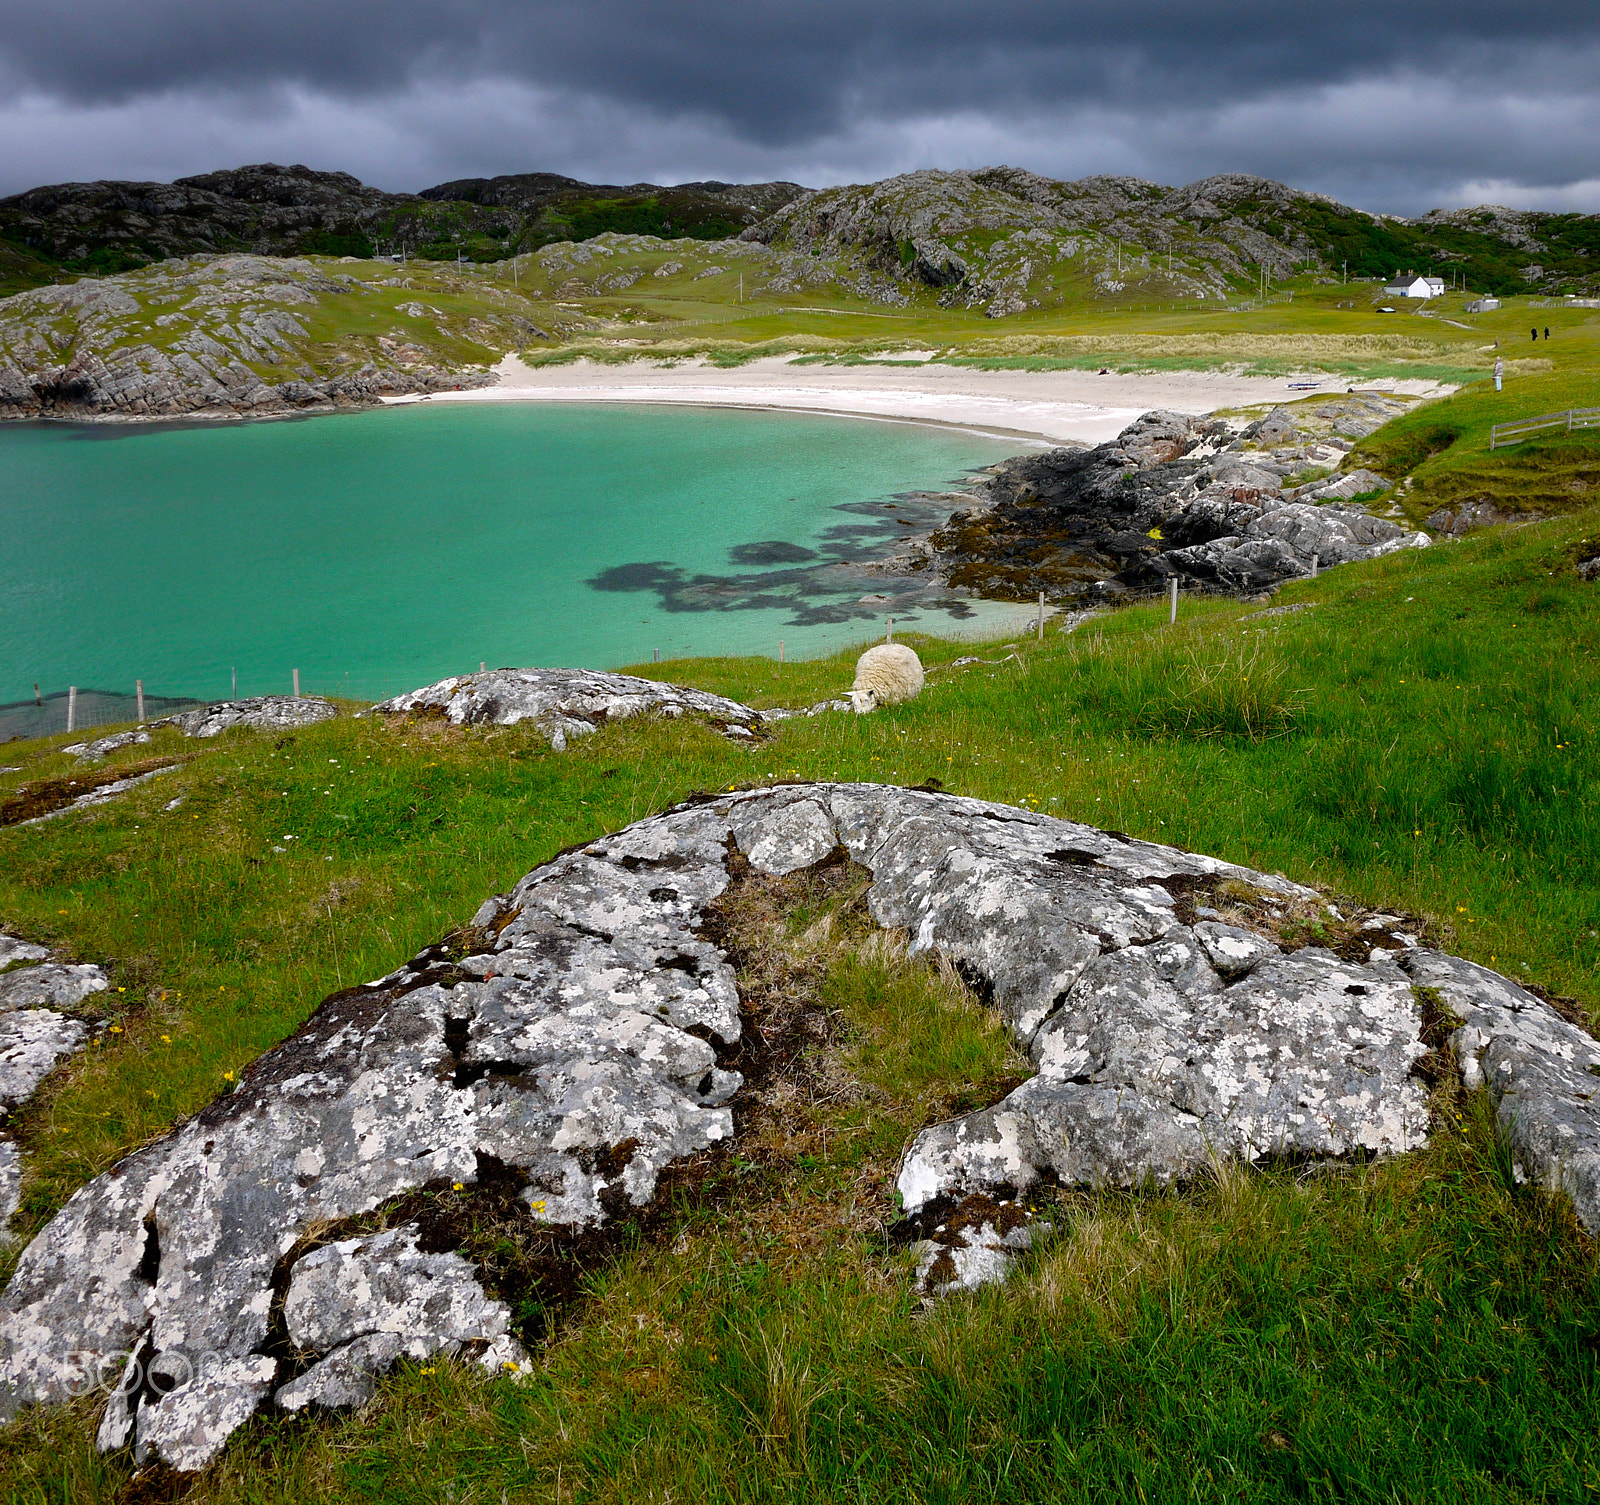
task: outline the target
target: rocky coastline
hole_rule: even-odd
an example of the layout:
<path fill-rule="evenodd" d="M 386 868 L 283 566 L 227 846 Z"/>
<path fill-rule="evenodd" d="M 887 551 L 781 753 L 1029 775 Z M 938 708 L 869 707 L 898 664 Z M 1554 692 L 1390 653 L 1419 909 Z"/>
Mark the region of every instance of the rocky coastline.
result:
<path fill-rule="evenodd" d="M 1003 463 L 974 491 L 974 506 L 959 510 L 904 558 L 907 565 L 937 570 L 946 584 L 992 599 L 1033 600 L 1041 592 L 1052 602 L 1079 606 L 1162 592 L 1175 580 L 1180 588 L 1253 597 L 1330 566 L 1429 544 L 1429 537 L 1392 516 L 1375 516 L 1362 502 L 1390 490 L 1391 480 L 1364 468 L 1339 473 L 1353 437 L 1361 437 L 1406 408 L 1400 400 L 1366 394 L 1327 399 L 1301 417 L 1281 408 L 1238 428 L 1225 419 L 1159 411 L 1146 414 L 1108 443 L 1092 447 L 1064 447 Z M 1303 432 L 1296 423 L 1315 425 L 1323 433 Z"/>

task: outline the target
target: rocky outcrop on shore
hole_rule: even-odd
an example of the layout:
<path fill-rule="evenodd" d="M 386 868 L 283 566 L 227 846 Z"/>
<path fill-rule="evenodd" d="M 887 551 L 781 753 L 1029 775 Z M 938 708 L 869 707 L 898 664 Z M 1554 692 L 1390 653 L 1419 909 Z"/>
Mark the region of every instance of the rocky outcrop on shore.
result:
<path fill-rule="evenodd" d="M 510 311 L 458 336 L 445 322 L 431 339 L 443 335 L 448 348 L 437 350 L 386 324 L 353 331 L 346 348 L 332 350 L 314 339 L 310 321 L 331 311 L 353 322 L 389 315 L 367 296 L 370 284 L 303 260 L 238 255 L 169 261 L 139 272 L 35 289 L 0 301 L 0 418 L 143 419 L 191 414 L 262 415 L 368 405 L 386 397 L 492 384 L 487 365 L 500 348 L 529 339 L 533 326 Z M 463 358 L 475 353 L 483 363 L 474 368 Z"/>
<path fill-rule="evenodd" d="M 556 751 L 564 751 L 570 739 L 587 735 L 607 722 L 642 715 L 699 717 L 733 738 L 754 738 L 763 716 L 748 706 L 704 691 L 622 674 L 575 669 L 507 668 L 454 677 L 380 703 L 373 710 L 380 715 L 439 718 L 457 725 L 509 725 L 531 721 Z"/>
<path fill-rule="evenodd" d="M 1091 448 L 1063 448 L 1006 462 L 980 490 L 980 506 L 958 511 L 930 538 L 934 559 L 948 584 L 994 598 L 1030 600 L 1041 590 L 1054 600 L 1078 603 L 1159 592 L 1175 578 L 1183 588 L 1252 596 L 1321 568 L 1429 543 L 1427 535 L 1370 512 L 1358 499 L 1386 492 L 1391 482 L 1366 469 L 1337 473 L 1353 438 L 1361 437 L 1406 407 L 1396 399 L 1354 395 L 1324 400 L 1297 418 L 1281 407 L 1238 433 L 1226 420 L 1159 411 L 1146 414 L 1108 443 Z M 1320 437 L 1300 432 L 1295 422 L 1317 422 Z M 1315 473 L 1298 487 L 1288 477 Z"/>
<path fill-rule="evenodd" d="M 433 947 L 388 976 L 330 997 L 295 1036 L 256 1060 L 230 1094 L 82 1188 L 26 1249 L 0 1303 L 0 1400 L 7 1411 L 80 1393 L 90 1377 L 128 1366 L 102 1417 L 100 1443 L 188 1470 L 203 1466 L 258 1407 L 356 1404 L 395 1357 L 453 1353 L 509 1373 L 525 1362 L 502 1300 L 490 1293 L 437 1208 L 496 1196 L 537 1229 L 591 1230 L 650 1203 L 668 1166 L 735 1136 L 744 1080 L 731 1065 L 745 1026 L 733 967 L 706 934 L 708 908 L 747 872 L 778 877 L 845 859 L 864 870 L 872 918 L 907 935 L 912 951 L 943 953 L 984 990 L 1037 1070 L 998 1104 L 919 1133 L 905 1154 L 897 1184 L 913 1227 L 928 1234 L 922 1269 L 929 1285 L 997 1278 L 1039 1230 L 1017 1197 L 1036 1181 L 1133 1186 L 1199 1174 L 1219 1161 L 1403 1153 L 1427 1142 L 1427 1082 L 1448 1068 L 1491 1093 L 1517 1175 L 1569 1196 L 1584 1226 L 1600 1231 L 1600 1114 L 1592 1090 L 1600 1043 L 1504 977 L 1426 947 L 1414 924 L 1387 914 L 1345 914 L 1285 878 L 1002 805 L 874 784 L 803 784 L 706 797 L 555 858 L 482 906 L 451 947 Z M 1302 944 L 1313 920 L 1328 945 Z"/>

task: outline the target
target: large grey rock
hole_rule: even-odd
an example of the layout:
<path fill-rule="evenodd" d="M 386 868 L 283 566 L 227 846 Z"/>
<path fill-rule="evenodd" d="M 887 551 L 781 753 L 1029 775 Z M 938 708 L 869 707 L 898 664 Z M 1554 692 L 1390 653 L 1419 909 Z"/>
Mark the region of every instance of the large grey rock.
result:
<path fill-rule="evenodd" d="M 626 675 L 575 669 L 496 669 L 452 678 L 382 702 L 373 709 L 387 715 L 441 715 L 453 724 L 513 724 L 531 720 L 558 751 L 564 749 L 570 738 L 586 735 L 605 722 L 647 713 L 668 716 L 697 715 L 728 729 L 748 733 L 762 718 L 753 708 L 704 691 Z"/>
<path fill-rule="evenodd" d="M 1498 1122 L 1513 1153 L 1515 1174 L 1569 1196 L 1582 1223 L 1592 1232 L 1600 1231 L 1600 1063 L 1600 1041 L 1559 1016 L 1551 1007 L 1507 979 L 1469 961 L 1420 947 L 1402 954 L 1398 963 L 1420 988 L 1435 989 L 1454 1027 L 1448 1041 L 1467 1088 L 1487 1087 L 1496 1104 Z"/>
<path fill-rule="evenodd" d="M 240 700 L 215 702 L 203 707 L 177 714 L 155 725 L 173 724 L 189 737 L 210 738 L 237 727 L 271 730 L 293 729 L 334 718 L 338 713 L 332 703 L 321 697 L 264 696 Z"/>
<path fill-rule="evenodd" d="M 331 1407 L 361 1404 L 373 1394 L 374 1378 L 403 1356 L 422 1358 L 471 1346 L 490 1372 L 524 1368 L 527 1356 L 510 1332 L 510 1309 L 485 1294 L 470 1263 L 455 1253 L 425 1254 L 417 1248 L 418 1231 L 414 1225 L 332 1244 L 304 1257 L 294 1268 L 284 1307 L 288 1335 L 298 1349 L 322 1351 L 327 1356 L 276 1393 L 281 1408 L 293 1411 L 313 1403 Z"/>
<path fill-rule="evenodd" d="M 1246 527 L 1246 538 L 1277 540 L 1287 546 L 1298 560 L 1309 562 L 1313 555 L 1327 565 L 1380 556 L 1400 548 L 1427 547 L 1428 535 L 1409 531 L 1387 520 L 1375 518 L 1357 509 L 1290 502 L 1264 511 Z"/>
<path fill-rule="evenodd" d="M 10 1221 L 20 1205 L 22 1174 L 22 1159 L 20 1147 L 13 1141 L 0 1139 L 0 1248 L 11 1246 L 15 1239 L 8 1231 Z"/>
<path fill-rule="evenodd" d="M 0 1013 L 22 1009 L 49 1008 L 72 1008 L 91 996 L 108 988 L 109 980 L 100 967 L 90 964 L 74 964 L 46 961 L 37 965 L 17 968 L 0 976 Z"/>
<path fill-rule="evenodd" d="M 46 947 L 24 941 L 16 937 L 0 934 L 0 969 L 20 961 L 39 961 L 48 957 L 49 952 Z"/>
<path fill-rule="evenodd" d="M 0 1014 L 0 1110 L 10 1112 L 29 1099 L 47 1074 L 61 1061 L 81 1048 L 91 1033 L 90 1025 L 44 1008 L 29 1008 Z"/>
<path fill-rule="evenodd" d="M 227 1435 L 214 1418 L 247 1415 L 278 1379 L 260 1380 L 276 1265 L 307 1229 L 368 1213 L 393 1196 L 434 1182 L 476 1184 L 481 1156 L 524 1172 L 529 1217 L 575 1226 L 602 1222 L 610 1209 L 648 1203 L 663 1165 L 728 1138 L 733 1122 L 725 1103 L 741 1079 L 716 1067 L 716 1042 L 732 1043 L 741 1031 L 731 968 L 693 929 L 703 905 L 726 885 L 725 818 L 690 810 L 601 841 L 537 870 L 477 918 L 499 930 L 492 947 L 459 969 L 429 956 L 364 989 L 332 998 L 296 1036 L 249 1067 L 235 1091 L 77 1193 L 24 1253 L 0 1307 L 4 1405 L 69 1396 L 83 1367 L 146 1346 L 158 1355 L 214 1355 L 237 1380 L 237 1397 L 212 1382 L 198 1421 L 137 1427 L 138 1444 L 176 1467 L 195 1467 L 197 1440 Z M 448 1326 L 422 1346 L 460 1342 Z"/>
<path fill-rule="evenodd" d="M 89 1023 L 56 1011 L 74 1007 L 108 987 L 108 980 L 100 967 L 54 962 L 48 948 L 0 933 L 0 967 L 12 966 L 13 970 L 0 974 L 0 1117 L 26 1104 L 53 1067 L 84 1046 L 94 1031 Z M 24 1165 L 21 1147 L 10 1139 L 0 1139 L 0 1248 L 13 1241 L 7 1227 L 19 1207 Z"/>
<path fill-rule="evenodd" d="M 409 1228 L 374 1237 L 355 1230 L 290 1268 L 285 1314 L 311 1365 L 296 1376 L 266 1358 L 277 1267 L 307 1234 L 372 1213 L 402 1191 L 459 1181 L 468 1195 L 490 1160 L 522 1174 L 529 1218 L 580 1229 L 649 1202 L 666 1165 L 729 1138 L 741 1078 L 717 1064 L 741 1030 L 733 969 L 700 932 L 705 906 L 727 888 L 730 840 L 757 871 L 781 876 L 845 854 L 872 874 L 867 904 L 878 923 L 906 931 L 913 951 L 940 951 L 986 989 L 1038 1073 L 997 1105 L 917 1135 L 897 1179 L 911 1214 L 1041 1179 L 1131 1186 L 1195 1174 L 1220 1159 L 1404 1151 L 1426 1142 L 1425 1096 L 1411 1069 L 1427 1048 L 1414 983 L 1426 976 L 1489 1043 L 1466 1054 L 1507 1083 L 1500 1096 L 1530 1171 L 1571 1189 L 1581 1217 L 1600 1228 L 1592 1184 L 1595 1108 L 1576 1088 L 1595 1044 L 1503 979 L 1413 950 L 1403 970 L 1382 950 L 1361 966 L 1314 948 L 1287 950 L 1266 925 L 1233 924 L 1186 909 L 1196 886 L 1228 880 L 1264 916 L 1321 902 L 1284 878 L 996 804 L 883 786 L 815 784 L 723 795 L 643 821 L 544 864 L 472 917 L 481 949 L 452 964 L 431 950 L 379 981 L 329 998 L 297 1035 L 253 1063 L 234 1092 L 81 1189 L 25 1250 L 0 1303 L 0 1399 L 6 1408 L 69 1397 L 84 1370 L 132 1352 L 176 1369 L 205 1354 L 211 1366 L 203 1392 L 108 1406 L 101 1439 L 192 1469 L 273 1392 L 284 1407 L 357 1403 L 393 1359 L 487 1346 L 479 1362 L 517 1362 L 497 1311 L 460 1258 L 420 1254 Z M 948 1260 L 962 1281 L 993 1277 L 1024 1241 L 986 1212 Z"/>
<path fill-rule="evenodd" d="M 1391 483 L 1384 476 L 1365 468 L 1358 468 L 1341 475 L 1307 485 L 1287 494 L 1292 500 L 1306 502 L 1348 501 L 1357 496 L 1388 490 Z"/>
<path fill-rule="evenodd" d="M 472 1266 L 455 1253 L 425 1254 L 417 1249 L 418 1229 L 413 1225 L 325 1246 L 302 1258 L 294 1267 L 283 1310 L 288 1333 L 296 1348 L 329 1351 L 372 1331 L 411 1334 L 435 1333 L 458 1340 L 495 1339 L 509 1330 L 509 1308 L 485 1296 Z"/>
<path fill-rule="evenodd" d="M 108 735 L 88 742 L 69 745 L 59 749 L 61 753 L 74 755 L 80 763 L 100 760 L 111 752 L 126 746 L 147 744 L 152 740 L 149 729 L 141 728 Z"/>

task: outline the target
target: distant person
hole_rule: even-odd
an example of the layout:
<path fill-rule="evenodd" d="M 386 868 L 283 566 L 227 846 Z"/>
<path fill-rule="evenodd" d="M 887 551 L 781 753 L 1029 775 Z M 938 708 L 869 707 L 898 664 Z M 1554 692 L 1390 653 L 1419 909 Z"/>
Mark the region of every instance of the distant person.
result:
<path fill-rule="evenodd" d="M 1537 342 L 1538 338 L 1538 329 L 1536 327 L 1530 331 L 1530 339 Z"/>
<path fill-rule="evenodd" d="M 1497 392 L 1502 391 L 1504 368 L 1503 358 L 1497 356 L 1493 369 L 1494 386 Z"/>
<path fill-rule="evenodd" d="M 1544 329 L 1544 339 L 1548 341 L 1551 336 L 1549 327 L 1547 325 Z"/>

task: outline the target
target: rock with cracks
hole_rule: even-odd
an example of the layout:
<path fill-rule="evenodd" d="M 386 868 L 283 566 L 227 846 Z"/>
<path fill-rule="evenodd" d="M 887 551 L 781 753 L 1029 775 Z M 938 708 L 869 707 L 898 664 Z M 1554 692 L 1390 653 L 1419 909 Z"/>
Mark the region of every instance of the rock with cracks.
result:
<path fill-rule="evenodd" d="M 1306 444 L 1284 415 L 1271 415 L 1236 438 L 1225 419 L 1158 411 L 1144 415 L 1112 441 L 1091 448 L 1065 447 L 1006 461 L 979 490 L 977 506 L 954 513 L 930 538 L 946 582 L 991 596 L 1031 600 L 1041 590 L 1054 599 L 1084 603 L 1164 591 L 1175 578 L 1183 589 L 1252 596 L 1331 566 L 1429 544 L 1428 536 L 1368 512 L 1356 499 L 1385 491 L 1390 482 L 1370 470 L 1357 469 L 1286 489 L 1290 475 L 1344 459 L 1344 451 L 1330 444 Z M 1338 415 L 1345 403 L 1321 404 L 1324 414 Z M 1385 404 L 1390 414 L 1404 410 L 1401 404 Z"/>
<path fill-rule="evenodd" d="M 172 716 L 153 725 L 174 724 L 188 737 L 211 738 L 238 727 L 277 731 L 298 728 L 334 718 L 338 713 L 333 704 L 324 698 L 313 696 L 263 696 L 245 699 L 217 702 Z"/>
<path fill-rule="evenodd" d="M 760 873 L 782 876 L 845 855 L 870 873 L 869 910 L 881 925 L 906 931 L 913 952 L 941 951 L 993 1001 L 1037 1069 L 1001 1103 L 917 1135 L 897 1177 L 907 1212 L 931 1234 L 927 1276 L 970 1283 L 995 1277 L 1033 1235 L 1017 1195 L 1040 1179 L 1129 1186 L 1193 1175 L 1224 1159 L 1404 1152 L 1427 1140 L 1427 1101 L 1414 1069 L 1432 1045 L 1423 1020 L 1444 1018 L 1462 1072 L 1494 1093 L 1524 1175 L 1570 1193 L 1582 1221 L 1600 1230 L 1600 1124 L 1589 1093 L 1600 1045 L 1508 980 L 1420 947 L 1385 916 L 1360 927 L 1361 961 L 1280 940 L 1274 918 L 1331 913 L 1313 893 L 1276 876 L 997 804 L 884 786 L 814 784 L 707 797 L 557 857 L 478 909 L 463 949 L 432 948 L 384 979 L 330 997 L 295 1036 L 255 1061 L 233 1092 L 81 1189 L 24 1252 L 0 1304 L 0 1369 L 6 1411 L 79 1393 L 87 1375 L 131 1366 L 102 1420 L 101 1443 L 196 1469 L 259 1407 L 356 1404 L 398 1355 L 460 1354 L 494 1366 L 520 1363 L 504 1314 L 462 1255 L 422 1244 L 413 1223 L 383 1233 L 385 1207 L 417 1188 L 518 1184 L 526 1217 L 570 1229 L 592 1227 L 651 1202 L 666 1166 L 730 1138 L 742 1080 L 718 1062 L 742 1031 L 733 968 L 700 931 L 706 906 L 727 888 L 732 848 Z"/>
<path fill-rule="evenodd" d="M 96 1016 L 85 1017 L 84 1005 L 109 988 L 109 980 L 99 966 L 61 962 L 45 947 L 0 933 L 0 968 L 9 968 L 0 977 L 0 1118 L 12 1113 L 27 1103 L 54 1068 L 83 1047 L 92 1037 L 102 1021 Z M 0 1247 L 12 1241 L 7 1227 L 20 1205 L 24 1161 L 20 1144 L 0 1132 Z"/>
<path fill-rule="evenodd" d="M 497 669 L 453 678 L 379 703 L 374 709 L 384 714 L 440 717 L 458 725 L 533 723 L 557 751 L 564 750 L 572 738 L 586 735 L 607 722 L 644 714 L 677 717 L 688 715 L 699 716 L 733 737 L 750 737 L 763 718 L 752 708 L 708 692 L 622 674 L 563 668 Z"/>

